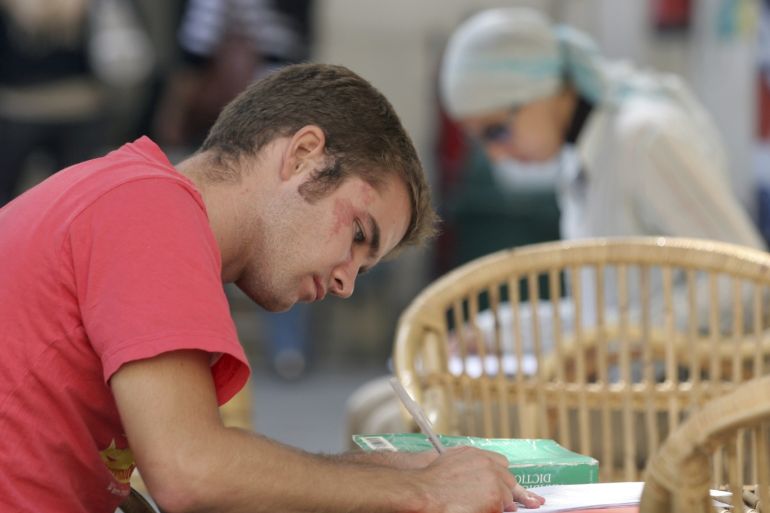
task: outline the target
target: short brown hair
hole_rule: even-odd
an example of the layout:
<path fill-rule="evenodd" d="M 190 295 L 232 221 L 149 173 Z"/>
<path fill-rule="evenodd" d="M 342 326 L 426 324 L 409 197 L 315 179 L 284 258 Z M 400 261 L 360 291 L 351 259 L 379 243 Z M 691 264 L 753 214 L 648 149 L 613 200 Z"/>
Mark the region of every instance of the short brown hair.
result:
<path fill-rule="evenodd" d="M 411 208 L 411 219 L 405 235 L 397 247 L 418 244 L 434 234 L 437 217 L 430 204 L 430 195 L 424 172 L 412 142 L 389 101 L 367 81 L 345 67 L 320 64 L 299 64 L 285 67 L 252 84 L 224 108 L 202 145 L 201 150 L 214 150 L 221 163 L 236 161 L 242 156 L 257 155 L 264 146 L 277 137 L 290 136 L 305 125 L 316 125 L 325 132 L 327 154 L 331 164 L 318 172 L 300 191 L 310 201 L 334 190 L 349 176 L 357 175 L 380 190 L 386 176 L 394 173 L 403 179 L 409 192 Z"/>

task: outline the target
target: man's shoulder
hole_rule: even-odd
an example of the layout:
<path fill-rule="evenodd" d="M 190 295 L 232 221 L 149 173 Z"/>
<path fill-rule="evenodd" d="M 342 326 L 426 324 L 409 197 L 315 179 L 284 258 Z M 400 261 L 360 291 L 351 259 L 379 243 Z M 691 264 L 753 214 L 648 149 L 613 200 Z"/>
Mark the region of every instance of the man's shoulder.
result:
<path fill-rule="evenodd" d="M 177 171 L 154 144 L 138 144 L 142 140 L 126 145 L 101 157 L 80 163 L 58 172 L 4 207 L 0 216 L 0 228 L 4 219 L 22 231 L 31 231 L 59 232 L 68 228 L 74 221 L 99 204 L 119 202 L 123 204 L 122 209 L 142 209 L 146 201 L 158 201 L 171 208 L 186 204 L 191 209 L 205 212 L 205 206 L 199 192 L 191 181 Z"/>
<path fill-rule="evenodd" d="M 65 170 L 61 174 L 72 174 L 74 179 L 80 178 L 103 182 L 108 185 L 128 180 L 155 178 L 167 178 L 191 186 L 191 182 L 175 169 L 162 150 L 147 137 L 143 137 L 133 142 L 125 144 L 101 157 L 80 163 Z"/>
<path fill-rule="evenodd" d="M 38 186 L 32 193 L 37 195 L 46 202 L 52 202 L 74 213 L 85 208 L 102 197 L 117 189 L 131 189 L 139 196 L 149 187 L 164 188 L 169 191 L 185 190 L 191 199 L 202 204 L 199 192 L 191 181 L 176 170 L 162 151 L 152 141 L 144 137 L 97 158 L 77 164 L 61 171 Z M 140 182 L 144 187 L 129 187 Z"/>

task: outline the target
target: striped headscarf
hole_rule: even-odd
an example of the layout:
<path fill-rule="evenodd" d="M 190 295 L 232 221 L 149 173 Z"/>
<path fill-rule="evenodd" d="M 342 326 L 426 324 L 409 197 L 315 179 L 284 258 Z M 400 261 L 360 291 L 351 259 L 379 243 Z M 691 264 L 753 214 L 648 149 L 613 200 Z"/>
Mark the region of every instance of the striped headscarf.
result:
<path fill-rule="evenodd" d="M 480 12 L 467 20 L 456 30 L 449 41 L 443 62 L 440 79 L 441 94 L 448 111 L 454 117 L 481 114 L 501 108 L 519 105 L 557 93 L 566 77 L 577 88 L 581 95 L 594 102 L 600 101 L 606 88 L 602 71 L 603 62 L 590 38 L 578 31 L 565 26 L 552 27 L 548 20 L 538 11 L 524 8 L 499 8 Z"/>

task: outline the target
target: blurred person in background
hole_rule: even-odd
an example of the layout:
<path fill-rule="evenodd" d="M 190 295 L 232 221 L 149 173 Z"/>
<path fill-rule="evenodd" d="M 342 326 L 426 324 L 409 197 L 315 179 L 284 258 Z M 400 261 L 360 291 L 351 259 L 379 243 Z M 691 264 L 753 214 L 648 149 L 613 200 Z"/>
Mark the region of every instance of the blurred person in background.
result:
<path fill-rule="evenodd" d="M 298 302 L 320 301 L 329 293 L 346 299 L 353 293 L 357 277 L 400 249 L 420 243 L 433 234 L 435 219 L 425 174 L 412 142 L 388 100 L 365 80 L 344 67 L 305 63 L 287 67 L 251 85 L 224 109 L 199 151 L 174 167 L 156 143 L 145 136 L 107 155 L 62 170 L 0 209 L 0 346 L 4 356 L 0 362 L 0 511 L 72 511 L 113 512 L 130 490 L 129 479 L 136 466 L 162 511 L 284 511 L 414 511 L 467 513 L 515 508 L 513 500 L 537 508 L 543 500 L 518 486 L 505 457 L 468 446 L 443 453 L 360 453 L 334 456 L 310 454 L 244 430 L 223 426 L 218 407 L 243 387 L 250 373 L 221 284 L 233 283 L 267 311 L 284 311 Z"/>
<path fill-rule="evenodd" d="M 168 88 L 155 121 L 155 134 L 159 143 L 179 150 L 194 149 L 200 144 L 223 107 L 252 82 L 286 65 L 307 61 L 310 55 L 312 0 L 187 0 L 183 9 L 181 22 L 178 29 L 179 63 L 171 75 Z"/>
<path fill-rule="evenodd" d="M 250 83 L 286 65 L 308 61 L 312 38 L 312 0 L 189 0 L 184 8 L 178 34 L 180 61 L 178 69 L 173 71 L 167 91 L 156 118 L 155 132 L 160 145 L 184 154 L 202 142 L 221 109 Z M 297 379 L 306 371 L 311 350 L 309 325 L 312 311 L 310 305 L 298 305 L 287 312 L 260 316 L 266 329 L 267 355 L 271 367 L 280 378 Z"/>
<path fill-rule="evenodd" d="M 493 162 L 540 162 L 555 158 L 567 147 L 574 151 L 572 159 L 565 158 L 557 177 L 561 238 L 568 240 L 599 237 L 664 236 L 710 239 L 765 250 L 764 241 L 732 189 L 725 147 L 714 121 L 679 76 L 635 69 L 629 63 L 608 61 L 599 54 L 590 37 L 566 25 L 553 25 L 540 11 L 524 8 L 502 8 L 482 11 L 459 25 L 447 44 L 440 74 L 441 95 L 448 111 L 483 148 Z M 592 311 L 597 293 L 590 271 L 585 270 L 583 293 L 583 323 L 596 323 L 596 313 Z M 722 280 L 719 287 L 721 329 L 726 332 L 734 325 L 728 284 Z M 606 272 L 604 295 L 609 306 L 618 302 L 617 282 L 612 273 Z M 683 274 L 674 276 L 674 309 L 688 300 Z M 661 276 L 651 276 L 651 298 L 659 297 L 663 288 Z M 661 301 L 652 301 L 650 314 L 657 323 L 665 314 Z M 750 305 L 749 291 L 744 291 L 746 306 Z M 705 314 L 708 304 L 697 307 Z"/>
<path fill-rule="evenodd" d="M 524 8 L 500 8 L 480 12 L 460 25 L 449 40 L 442 64 L 440 86 L 443 102 L 452 117 L 460 121 L 466 132 L 483 146 L 490 159 L 498 164 L 512 160 L 525 163 L 553 160 L 567 145 L 575 148 L 578 165 L 563 166 L 557 184 L 560 202 L 562 239 L 574 239 L 590 237 L 659 235 L 713 239 L 763 249 L 761 237 L 732 191 L 724 145 L 712 120 L 685 84 L 676 76 L 638 70 L 623 62 L 609 62 L 600 56 L 590 38 L 569 26 L 552 25 L 540 12 Z"/>
<path fill-rule="evenodd" d="M 39 153 L 51 160 L 53 169 L 60 169 L 93 156 L 109 144 L 110 98 L 107 87 L 116 83 L 123 85 L 144 78 L 152 65 L 152 49 L 129 0 L 0 0 L 0 206 L 20 191 L 22 177 L 32 155 Z"/>

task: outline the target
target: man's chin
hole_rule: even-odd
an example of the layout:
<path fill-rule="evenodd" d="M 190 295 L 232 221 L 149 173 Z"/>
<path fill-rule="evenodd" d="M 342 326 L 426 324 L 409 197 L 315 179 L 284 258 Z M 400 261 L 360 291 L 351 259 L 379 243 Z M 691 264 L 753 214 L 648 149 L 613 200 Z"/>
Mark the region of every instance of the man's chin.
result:
<path fill-rule="evenodd" d="M 236 282 L 236 286 L 247 296 L 254 302 L 265 310 L 274 313 L 278 313 L 288 311 L 297 301 L 287 301 L 282 298 L 266 297 L 263 295 L 255 293 L 250 287 L 242 286 L 242 282 Z"/>
<path fill-rule="evenodd" d="M 287 303 L 282 301 L 275 300 L 269 301 L 261 301 L 252 297 L 255 302 L 265 310 L 272 313 L 280 313 L 285 312 L 289 310 L 293 307 L 296 302 Z"/>

